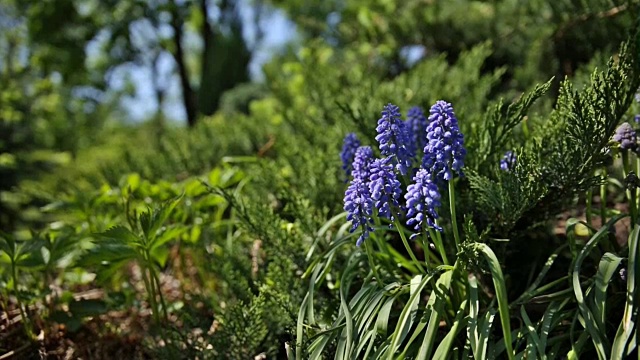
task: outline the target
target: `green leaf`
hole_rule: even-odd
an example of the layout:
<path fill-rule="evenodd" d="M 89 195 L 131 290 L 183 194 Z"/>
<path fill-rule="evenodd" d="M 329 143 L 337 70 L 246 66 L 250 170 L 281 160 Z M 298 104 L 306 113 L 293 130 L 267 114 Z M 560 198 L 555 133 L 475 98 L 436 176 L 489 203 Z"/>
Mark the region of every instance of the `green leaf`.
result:
<path fill-rule="evenodd" d="M 526 358 L 538 358 L 542 360 L 546 360 L 545 352 L 545 347 L 542 343 L 534 325 L 533 325 L 526 312 L 524 306 L 521 306 L 520 311 L 525 327 L 528 332 L 528 340 L 527 342 L 532 344 L 529 354 Z M 529 346 L 526 347 L 529 348 Z"/>
<path fill-rule="evenodd" d="M 434 354 L 433 359 L 447 359 L 453 342 L 455 338 L 461 330 L 462 328 L 466 326 L 467 322 L 466 318 L 464 316 L 468 302 L 466 299 L 461 304 L 450 330 L 445 337 L 441 342 L 436 350 Z"/>
<path fill-rule="evenodd" d="M 155 238 L 155 240 L 149 244 L 150 250 L 152 251 L 158 248 L 168 242 L 177 239 L 184 233 L 189 229 L 185 226 L 175 226 L 162 232 L 159 236 Z"/>
<path fill-rule="evenodd" d="M 163 204 L 159 209 L 151 210 L 140 215 L 140 220 L 142 227 L 144 233 L 150 243 L 149 245 L 151 248 L 156 240 L 157 233 L 160 228 L 168 218 L 175 207 L 182 199 L 184 194 L 181 194 L 180 196 Z"/>
<path fill-rule="evenodd" d="M 391 344 L 387 352 L 387 359 L 392 360 L 396 350 L 399 346 L 402 339 L 406 334 L 408 330 L 407 329 L 410 325 L 410 319 L 413 319 L 415 316 L 414 312 L 419 301 L 421 292 L 427 284 L 432 278 L 431 274 L 430 276 L 424 277 L 419 284 L 415 288 L 408 301 L 405 305 L 402 311 L 394 332 L 392 336 Z"/>
<path fill-rule="evenodd" d="M 433 345 L 440 326 L 440 319 L 446 315 L 444 307 L 450 287 L 451 287 L 452 277 L 458 264 L 456 263 L 455 265 L 443 273 L 436 282 L 435 288 L 431 292 L 426 306 L 428 318 L 427 322 L 427 326 L 419 352 L 419 357 L 424 358 L 429 358 L 433 349 Z"/>
<path fill-rule="evenodd" d="M 131 245 L 140 243 L 139 237 L 123 226 L 114 226 L 103 232 L 97 235 L 106 240 L 110 240 L 116 243 L 121 244 L 127 244 Z"/>
<path fill-rule="evenodd" d="M 81 267 L 101 265 L 107 265 L 127 260 L 137 259 L 138 254 L 131 246 L 120 244 L 101 244 L 86 252 L 78 261 L 77 265 Z"/>
<path fill-rule="evenodd" d="M 595 234 L 591 238 L 583 248 L 576 259 L 572 271 L 572 283 L 575 297 L 581 314 L 584 319 L 587 331 L 590 335 L 596 349 L 599 359 L 603 360 L 609 358 L 609 347 L 606 343 L 606 336 L 604 333 L 605 329 L 598 328 L 598 323 L 593 314 L 590 310 L 584 298 L 580 282 L 580 271 L 582 263 L 589 254 L 602 239 L 606 239 L 610 228 L 618 221 L 628 215 L 618 215 L 613 218 Z"/>
<path fill-rule="evenodd" d="M 592 309 L 595 315 L 595 318 L 598 323 L 598 327 L 605 330 L 606 322 L 606 296 L 609 283 L 623 259 L 611 253 L 606 252 L 599 263 L 598 270 L 596 275 L 594 299 L 593 307 Z"/>
<path fill-rule="evenodd" d="M 488 245 L 481 243 L 477 243 L 486 259 L 492 276 L 499 308 L 500 319 L 503 331 L 505 348 L 509 359 L 513 359 L 514 354 L 512 346 L 512 342 L 510 324 L 510 316 L 507 295 L 506 286 L 500 264 L 494 253 Z"/>
<path fill-rule="evenodd" d="M 389 319 L 392 308 L 394 302 L 401 293 L 397 293 L 396 295 L 391 298 L 387 299 L 386 301 L 378 313 L 376 324 L 376 329 L 378 333 L 386 338 L 389 321 Z"/>
<path fill-rule="evenodd" d="M 0 251 L 4 252 L 5 253 L 12 259 L 14 258 L 15 254 L 15 242 L 14 242 L 12 237 L 4 236 L 0 238 Z"/>
<path fill-rule="evenodd" d="M 623 317 L 619 325 L 612 345 L 611 358 L 615 360 L 625 358 L 625 351 L 626 345 L 633 331 L 635 324 L 637 333 L 637 324 L 634 323 L 633 315 L 638 313 L 636 306 L 637 302 L 636 275 L 636 271 L 638 268 L 638 262 L 640 258 L 640 248 L 638 242 L 640 231 L 640 225 L 636 224 L 628 239 L 629 256 L 627 270 L 627 284 L 626 299 L 624 309 Z"/>
<path fill-rule="evenodd" d="M 485 355 L 484 353 L 480 354 L 480 335 L 478 325 L 479 321 L 478 317 L 479 313 L 479 303 L 477 283 L 476 277 L 471 273 L 468 278 L 470 302 L 469 317 L 467 329 L 467 334 L 472 352 L 475 359 L 483 359 Z"/>

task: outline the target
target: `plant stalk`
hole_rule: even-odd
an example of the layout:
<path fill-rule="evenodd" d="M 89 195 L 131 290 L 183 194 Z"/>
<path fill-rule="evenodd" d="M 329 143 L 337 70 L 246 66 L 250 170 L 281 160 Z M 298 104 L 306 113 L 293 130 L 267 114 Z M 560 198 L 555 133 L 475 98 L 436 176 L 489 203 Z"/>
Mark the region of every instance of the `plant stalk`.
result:
<path fill-rule="evenodd" d="M 26 315 L 21 299 L 18 289 L 17 268 L 14 259 L 11 259 L 12 276 L 13 282 L 13 287 L 15 292 L 16 300 L 20 315 L 24 325 L 23 327 L 25 330 L 26 334 L 31 341 L 35 338 L 31 328 L 31 324 L 30 320 Z"/>
<path fill-rule="evenodd" d="M 421 263 L 417 259 L 408 242 L 404 233 L 401 229 L 400 224 L 397 218 L 394 221 L 396 228 L 397 228 L 404 245 L 408 253 L 412 260 L 420 270 L 423 273 L 425 273 L 425 270 Z M 425 252 L 425 257 L 426 259 L 427 255 Z"/>
<path fill-rule="evenodd" d="M 605 180 L 605 183 L 600 186 L 600 210 L 601 226 L 603 226 L 606 222 L 607 221 L 606 216 L 606 212 L 607 190 L 607 181 L 608 177 L 607 170 L 602 168 L 601 173 Z"/>
<path fill-rule="evenodd" d="M 374 260 L 373 262 L 372 250 L 369 245 L 369 241 L 365 240 L 364 243 L 366 252 L 369 260 L 369 264 L 375 276 L 376 280 L 376 281 L 381 288 L 384 288 L 384 285 L 376 267 Z"/>
<path fill-rule="evenodd" d="M 440 232 L 435 230 L 430 227 L 428 227 L 429 234 L 442 258 L 443 264 L 445 265 L 449 265 L 450 263 L 447 257 L 446 252 L 444 248 Z M 436 223 L 437 225 L 437 220 Z"/>
<path fill-rule="evenodd" d="M 460 251 L 460 238 L 458 230 L 456 213 L 455 198 L 455 187 L 453 183 L 453 180 L 449 180 L 448 183 L 449 193 L 450 207 L 451 219 L 454 237 L 456 247 L 456 251 Z"/>

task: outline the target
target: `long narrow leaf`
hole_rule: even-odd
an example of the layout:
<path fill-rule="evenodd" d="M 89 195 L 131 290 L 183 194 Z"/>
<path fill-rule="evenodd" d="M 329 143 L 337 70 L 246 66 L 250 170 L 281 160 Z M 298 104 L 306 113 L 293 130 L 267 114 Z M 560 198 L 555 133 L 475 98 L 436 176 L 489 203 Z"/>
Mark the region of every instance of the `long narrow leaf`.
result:
<path fill-rule="evenodd" d="M 581 314 L 584 319 L 586 328 L 590 335 L 597 352 L 599 359 L 604 360 L 609 358 L 609 348 L 606 344 L 606 337 L 603 331 L 605 329 L 599 329 L 596 325 L 597 323 L 586 302 L 580 283 L 580 270 L 583 261 L 601 240 L 606 238 L 610 228 L 618 221 L 628 215 L 617 215 L 612 219 L 595 234 L 590 239 L 580 252 L 575 261 L 572 273 L 572 283 L 575 297 Z"/>
<path fill-rule="evenodd" d="M 426 330 L 421 347 L 420 348 L 418 358 L 430 358 L 434 343 L 440 323 L 440 318 L 444 317 L 444 305 L 448 293 L 451 286 L 452 278 L 454 272 L 453 269 L 442 274 L 436 283 L 436 285 L 430 296 L 427 304 L 427 308 L 430 312 Z"/>
<path fill-rule="evenodd" d="M 503 274 L 499 262 L 494 253 L 488 245 L 479 243 L 480 248 L 486 259 L 491 272 L 498 302 L 498 306 L 500 315 L 500 319 L 503 331 L 505 347 L 509 359 L 513 359 L 514 354 L 512 346 L 510 323 L 510 318 L 506 287 Z"/>
<path fill-rule="evenodd" d="M 600 261 L 595 279 L 594 302 L 593 312 L 596 314 L 596 319 L 598 322 L 598 327 L 604 329 L 606 322 L 606 296 L 609 283 L 623 259 L 611 253 L 605 253 Z"/>
<path fill-rule="evenodd" d="M 536 348 L 534 348 L 537 352 L 539 356 L 537 357 L 533 355 L 528 356 L 528 358 L 537 358 L 542 360 L 546 360 L 545 352 L 546 354 L 545 348 L 540 339 L 538 335 L 536 327 L 532 323 L 525 310 L 524 306 L 521 306 L 521 316 L 524 323 L 528 332 L 528 336 L 530 343 Z"/>
<path fill-rule="evenodd" d="M 638 253 L 640 249 L 638 245 L 638 239 L 640 231 L 640 225 L 636 224 L 629 238 L 628 242 L 629 254 L 627 270 L 627 287 L 625 307 L 622 320 L 618 328 L 613 342 L 611 359 L 623 359 L 627 342 L 633 331 L 634 325 L 634 316 L 634 305 L 636 302 L 636 276 L 637 262 L 640 257 Z"/>
<path fill-rule="evenodd" d="M 469 287 L 470 302 L 469 317 L 467 329 L 467 334 L 472 352 L 475 359 L 481 359 L 478 352 L 479 348 L 480 336 L 478 328 L 479 303 L 477 283 L 477 278 L 473 275 L 469 275 L 468 281 Z"/>
<path fill-rule="evenodd" d="M 468 300 L 464 300 L 460 306 L 453 323 L 451 329 L 439 345 L 434 354 L 433 359 L 446 359 L 448 355 L 454 340 L 460 331 L 462 327 L 466 326 L 466 320 L 463 316 L 466 310 L 468 304 Z M 421 358 L 419 353 L 418 358 Z"/>
<path fill-rule="evenodd" d="M 414 293 L 410 296 L 409 300 L 404 307 L 399 319 L 395 330 L 392 336 L 391 344 L 388 350 L 387 355 L 387 359 L 391 360 L 394 356 L 395 352 L 399 345 L 401 340 L 401 335 L 405 328 L 409 323 L 409 319 L 413 316 L 412 312 L 418 302 L 420 298 L 421 292 L 430 280 L 432 276 L 428 276 L 423 278 L 419 285 L 415 289 Z"/>

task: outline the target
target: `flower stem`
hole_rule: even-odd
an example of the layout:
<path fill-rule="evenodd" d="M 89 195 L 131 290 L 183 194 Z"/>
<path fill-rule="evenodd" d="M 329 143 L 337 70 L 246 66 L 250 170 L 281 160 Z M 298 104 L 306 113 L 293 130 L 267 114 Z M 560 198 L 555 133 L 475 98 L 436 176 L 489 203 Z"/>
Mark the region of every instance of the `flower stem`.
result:
<path fill-rule="evenodd" d="M 149 298 L 150 306 L 152 309 L 154 320 L 156 324 L 160 324 L 159 318 L 159 314 L 157 305 L 155 297 L 155 293 L 154 288 L 152 283 L 148 277 L 146 267 L 142 267 L 142 278 Z"/>
<path fill-rule="evenodd" d="M 428 229 L 430 236 L 442 258 L 443 264 L 445 265 L 449 265 L 450 263 L 447 257 L 446 252 L 444 248 L 440 232 L 436 231 L 433 229 L 429 227 Z"/>
<path fill-rule="evenodd" d="M 593 190 L 589 189 L 586 194 L 586 216 L 585 214 L 587 224 L 590 226 L 592 225 L 592 204 Z"/>
<path fill-rule="evenodd" d="M 412 260 L 420 270 L 420 271 L 424 273 L 425 271 L 424 267 L 422 266 L 421 262 L 418 261 L 409 244 L 399 222 L 397 218 L 394 221 L 396 228 L 397 228 L 404 245 L 408 253 Z M 425 259 L 427 256 L 426 251 L 425 253 Z"/>
<path fill-rule="evenodd" d="M 168 323 L 169 320 L 167 307 L 162 293 L 161 286 L 160 282 L 159 281 L 158 275 L 155 269 L 150 269 L 151 274 L 152 278 L 152 281 L 154 281 L 156 285 L 156 290 L 158 294 L 158 296 L 160 300 L 160 305 L 161 305 L 163 309 L 164 321 Z"/>
<path fill-rule="evenodd" d="M 454 237 L 456 247 L 456 251 L 460 251 L 460 238 L 458 230 L 456 213 L 455 198 L 455 187 L 453 183 L 453 179 L 448 181 L 449 195 L 450 205 L 451 219 Z"/>
<path fill-rule="evenodd" d="M 31 321 L 27 316 L 24 309 L 18 289 L 17 267 L 13 258 L 11 260 L 12 273 L 13 283 L 13 287 L 15 294 L 17 304 L 16 304 L 19 310 L 20 315 L 23 322 L 23 327 L 26 333 L 27 337 L 31 340 L 35 338 L 31 328 Z"/>
<path fill-rule="evenodd" d="M 606 212 L 607 190 L 607 181 L 608 177 L 606 168 L 601 170 L 601 174 L 605 179 L 605 183 L 600 186 L 600 210 L 601 226 L 603 226 L 606 222 L 607 221 L 606 216 Z"/>
<path fill-rule="evenodd" d="M 630 190 L 627 188 L 626 192 L 627 198 L 629 202 L 629 211 L 631 218 L 631 223 L 635 224 L 637 219 L 636 202 L 635 195 L 636 189 Z M 627 187 L 626 179 L 630 173 L 631 169 L 631 165 L 628 152 L 624 151 L 622 154 L 623 166 L 623 175 L 625 179 L 625 187 Z"/>
<path fill-rule="evenodd" d="M 366 253 L 367 253 L 370 265 L 371 268 L 375 276 L 376 280 L 380 287 L 384 288 L 384 285 L 376 267 L 374 260 L 373 262 L 372 250 L 369 245 L 369 241 L 365 240 L 364 242 L 365 248 Z"/>

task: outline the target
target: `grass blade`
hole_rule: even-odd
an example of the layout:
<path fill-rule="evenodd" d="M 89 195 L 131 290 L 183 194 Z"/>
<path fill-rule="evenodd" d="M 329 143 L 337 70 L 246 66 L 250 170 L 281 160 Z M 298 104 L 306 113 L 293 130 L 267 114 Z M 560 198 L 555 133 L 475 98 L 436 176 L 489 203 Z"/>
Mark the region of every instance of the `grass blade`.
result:
<path fill-rule="evenodd" d="M 505 349 L 510 360 L 513 359 L 514 354 L 512 346 L 512 342 L 510 324 L 510 318 L 506 287 L 503 274 L 499 262 L 494 253 L 488 245 L 480 243 L 477 244 L 479 246 L 488 263 L 492 276 L 496 294 L 500 316 L 500 319 L 504 336 Z"/>
<path fill-rule="evenodd" d="M 594 299 L 594 306 L 593 308 L 599 328 L 604 329 L 606 322 L 606 296 L 609 283 L 623 259 L 611 253 L 605 253 L 599 263 L 598 270 L 596 275 Z"/>
<path fill-rule="evenodd" d="M 443 359 L 443 360 L 447 358 L 452 345 L 453 341 L 461 329 L 461 327 L 466 326 L 466 320 L 463 316 L 469 301 L 464 300 L 460 306 L 460 308 L 457 313 L 451 329 L 442 341 L 436 350 L 434 354 L 433 359 Z M 420 357 L 420 353 L 417 358 L 427 358 L 425 357 Z"/>
<path fill-rule="evenodd" d="M 626 345 L 633 331 L 634 325 L 634 318 L 633 320 L 634 311 L 638 310 L 633 308 L 636 301 L 635 274 L 637 269 L 639 254 L 638 239 L 640 231 L 640 226 L 636 223 L 628 241 L 629 253 L 627 271 L 627 286 L 625 307 L 622 320 L 618 328 L 613 341 L 611 359 L 622 359 L 624 356 Z"/>
<path fill-rule="evenodd" d="M 479 300 L 478 295 L 477 280 L 474 275 L 470 274 L 468 280 L 470 300 L 469 319 L 467 329 L 467 334 L 472 352 L 475 359 L 482 359 L 479 356 L 479 349 L 480 335 L 478 329 Z"/>
<path fill-rule="evenodd" d="M 430 280 L 432 276 L 426 276 L 422 280 L 414 290 L 409 299 L 409 300 L 402 310 L 398 323 L 392 337 L 391 343 L 387 353 L 387 359 L 392 360 L 397 348 L 402 340 L 400 334 L 405 333 L 405 329 L 409 324 L 409 320 L 412 316 L 416 316 L 412 312 L 417 306 L 421 292 Z"/>
<path fill-rule="evenodd" d="M 521 306 L 521 316 L 524 323 L 528 332 L 528 340 L 534 347 L 534 349 L 530 350 L 532 354 L 526 358 L 537 358 L 541 360 L 546 360 L 545 352 L 545 347 L 542 343 L 540 338 L 538 335 L 536 327 L 532 323 L 525 310 L 524 306 Z M 535 356 L 535 350 L 538 353 L 538 357 Z M 529 345 L 526 346 L 529 348 Z"/>
<path fill-rule="evenodd" d="M 618 215 L 612 219 L 595 234 L 590 239 L 580 252 L 575 261 L 572 273 L 572 283 L 575 297 L 581 314 L 584 319 L 585 326 L 589 334 L 596 349 L 599 359 L 603 360 L 609 358 L 608 349 L 606 342 L 606 337 L 600 330 L 597 325 L 597 321 L 587 305 L 580 283 L 580 269 L 583 262 L 589 254 L 602 239 L 606 239 L 610 228 L 618 221 L 628 215 Z"/>

